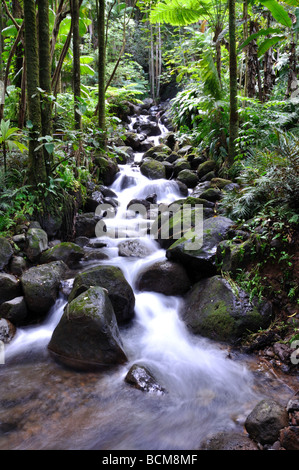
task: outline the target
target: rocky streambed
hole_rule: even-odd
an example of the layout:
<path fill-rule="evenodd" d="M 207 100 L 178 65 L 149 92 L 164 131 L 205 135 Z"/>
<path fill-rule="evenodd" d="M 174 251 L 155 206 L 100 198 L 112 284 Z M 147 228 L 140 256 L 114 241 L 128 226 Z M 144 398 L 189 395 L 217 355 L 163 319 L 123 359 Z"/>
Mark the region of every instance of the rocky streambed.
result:
<path fill-rule="evenodd" d="M 249 244 L 246 234 L 233 251 L 226 241 L 232 239 L 236 229 L 233 221 L 222 215 L 217 206 L 223 191 L 233 190 L 236 184 L 218 177 L 216 162 L 195 153 L 190 145 L 178 144 L 173 133 L 167 131 L 167 112 L 146 102 L 139 109 L 132 105 L 125 142 L 113 142 L 117 158 L 113 160 L 101 156 L 95 157 L 94 166 L 101 168 L 101 180 L 98 185 L 90 184 L 88 198 L 75 221 L 73 241 L 56 240 L 60 223 L 42 224 L 32 220 L 12 238 L 0 240 L 0 338 L 2 342 L 4 363 L 0 365 L 0 449 L 7 449 L 228 449 L 298 449 L 298 378 L 295 365 L 290 361 L 292 350 L 285 351 L 285 360 L 290 370 L 288 375 L 275 371 L 267 361 L 261 361 L 239 348 L 245 333 L 266 329 L 274 318 L 271 303 L 252 299 L 217 269 L 219 257 L 224 256 L 228 271 L 237 260 L 236 251 Z M 203 236 L 193 229 L 199 219 Z M 174 204 L 177 209 L 170 215 L 166 208 Z M 152 227 L 156 229 L 154 238 L 148 235 Z"/>

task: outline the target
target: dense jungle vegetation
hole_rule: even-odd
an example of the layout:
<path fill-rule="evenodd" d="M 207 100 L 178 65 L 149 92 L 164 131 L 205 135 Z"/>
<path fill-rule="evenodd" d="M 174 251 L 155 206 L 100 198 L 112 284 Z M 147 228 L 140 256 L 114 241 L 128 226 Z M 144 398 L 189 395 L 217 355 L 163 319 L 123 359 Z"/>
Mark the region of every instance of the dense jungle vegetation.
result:
<path fill-rule="evenodd" d="M 153 0 L 128 0 L 124 2 L 113 0 L 11 0 L 2 0 L 0 15 L 1 27 L 0 74 L 2 86 L 0 137 L 0 234 L 9 237 L 17 233 L 20 226 L 33 218 L 46 219 L 47 215 L 64 214 L 64 238 L 70 238 L 72 217 L 85 197 L 88 183 L 101 177 L 101 167 L 95 170 L 94 159 L 102 155 L 115 160 L 115 141 L 124 138 L 126 132 L 125 119 L 130 105 L 151 97 L 155 103 L 167 102 L 169 120 L 178 140 L 190 144 L 197 155 L 204 153 L 220 167 L 219 176 L 237 182 L 240 188 L 226 193 L 219 204 L 223 212 L 258 237 L 259 251 L 248 271 L 238 270 L 235 279 L 256 295 L 269 294 L 286 307 L 284 316 L 294 321 L 298 308 L 299 140 L 299 104 L 298 60 L 299 0 L 241 0 L 166 0 L 160 3 Z"/>

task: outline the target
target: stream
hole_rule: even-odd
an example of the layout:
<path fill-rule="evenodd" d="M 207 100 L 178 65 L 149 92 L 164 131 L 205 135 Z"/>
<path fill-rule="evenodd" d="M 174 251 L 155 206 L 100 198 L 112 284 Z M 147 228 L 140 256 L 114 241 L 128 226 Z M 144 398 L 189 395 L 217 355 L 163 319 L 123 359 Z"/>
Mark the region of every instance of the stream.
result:
<path fill-rule="evenodd" d="M 127 325 L 119 328 L 129 363 L 101 372 L 76 372 L 58 365 L 49 355 L 47 347 L 53 331 L 60 319 L 67 301 L 65 289 L 72 285 L 74 276 L 67 280 L 56 303 L 42 324 L 18 329 L 15 337 L 5 350 L 5 364 L 0 366 L 0 449 L 33 450 L 47 449 L 72 450 L 197 450 L 205 439 L 219 431 L 243 432 L 244 421 L 252 409 L 262 398 L 273 397 L 284 405 L 293 393 L 290 387 L 267 370 L 261 370 L 255 358 L 231 351 L 224 345 L 190 334 L 178 315 L 184 299 L 176 296 L 168 296 L 152 292 L 140 292 L 136 287 L 137 276 L 146 265 L 165 259 L 165 252 L 154 239 L 146 236 L 139 239 L 149 254 L 144 258 L 118 256 L 118 245 L 121 241 L 134 239 L 134 226 L 136 220 L 127 217 L 127 203 L 135 198 L 141 199 L 155 193 L 157 197 L 157 203 L 170 203 L 182 197 L 176 182 L 162 179 L 151 181 L 140 173 L 138 163 L 142 157 L 142 153 L 135 153 L 135 162 L 120 165 L 120 174 L 110 188 L 118 195 L 119 206 L 115 218 L 109 220 L 111 229 L 117 227 L 122 238 L 102 237 L 107 246 L 102 249 L 109 259 L 81 263 L 81 269 L 98 264 L 111 264 L 121 268 L 135 295 L 135 318 Z M 143 392 L 128 385 L 124 379 L 132 364 L 142 364 L 148 367 L 167 391 L 164 395 Z M 157 144 L 160 136 L 150 138 Z M 161 125 L 162 135 L 167 131 Z"/>

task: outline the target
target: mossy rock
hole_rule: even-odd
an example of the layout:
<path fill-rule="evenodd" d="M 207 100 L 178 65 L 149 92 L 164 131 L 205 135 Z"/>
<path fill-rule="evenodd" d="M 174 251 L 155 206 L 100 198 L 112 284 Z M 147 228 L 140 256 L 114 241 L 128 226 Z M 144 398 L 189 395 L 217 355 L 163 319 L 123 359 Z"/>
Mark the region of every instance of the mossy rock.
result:
<path fill-rule="evenodd" d="M 125 278 L 120 268 L 108 265 L 103 265 L 87 269 L 76 276 L 74 282 L 72 290 L 68 299 L 70 303 L 73 300 L 79 295 L 93 286 L 98 286 L 106 289 L 114 310 L 118 323 L 125 323 L 134 317 L 135 297 L 131 287 Z"/>
<path fill-rule="evenodd" d="M 165 159 L 172 153 L 172 151 L 167 145 L 162 143 L 163 144 L 161 144 L 154 146 L 146 151 L 144 154 L 143 159 L 145 159 L 149 157 L 155 159 L 156 159 L 157 155 L 161 157 L 161 156 L 165 156 L 162 158 Z"/>
<path fill-rule="evenodd" d="M 1 270 L 6 266 L 7 266 L 9 262 L 13 255 L 13 249 L 9 241 L 4 237 L 0 237 L 0 270 Z"/>
<path fill-rule="evenodd" d="M 174 175 L 177 177 L 179 173 L 183 170 L 191 170 L 191 166 L 187 159 L 183 158 L 180 158 L 174 162 Z"/>
<path fill-rule="evenodd" d="M 40 262 L 43 263 L 48 263 L 52 261 L 57 261 L 62 260 L 67 266 L 72 267 L 77 266 L 78 262 L 84 257 L 85 253 L 83 249 L 78 245 L 74 243 L 70 242 L 62 242 L 47 250 L 42 254 Z"/>
<path fill-rule="evenodd" d="M 151 180 L 166 178 L 166 171 L 165 166 L 160 162 L 149 158 L 145 160 L 144 160 L 140 167 L 140 172 L 145 176 Z"/>
<path fill-rule="evenodd" d="M 128 360 L 124 351 L 115 316 L 111 302 L 105 290 L 100 287 L 92 287 L 80 295 L 67 305 L 60 321 L 54 331 L 48 346 L 50 353 L 61 363 L 70 367 L 81 370 L 90 370 L 105 367 L 110 367 L 117 364 L 122 364 Z"/>
<path fill-rule="evenodd" d="M 61 281 L 67 269 L 67 267 L 63 261 L 55 261 L 50 263 L 30 268 L 20 277 L 26 303 L 30 312 L 40 316 L 45 315 L 54 304 L 57 298 Z"/>
<path fill-rule="evenodd" d="M 195 284 L 187 295 L 185 305 L 182 312 L 182 317 L 184 321 L 193 333 L 219 341 L 224 341 L 234 345 L 244 339 L 249 332 L 255 332 L 262 328 L 268 327 L 272 318 L 272 309 L 270 304 L 266 303 L 258 304 L 258 301 L 251 302 L 248 295 L 236 285 L 232 285 L 225 279 L 218 275 L 205 279 Z"/>
<path fill-rule="evenodd" d="M 194 172 L 189 169 L 184 169 L 180 171 L 177 176 L 177 179 L 183 183 L 189 188 L 194 188 L 198 183 L 198 178 L 195 172 Z"/>
<path fill-rule="evenodd" d="M 217 271 L 216 262 L 216 252 L 218 244 L 225 239 L 228 231 L 234 224 L 233 220 L 220 216 L 207 218 L 203 220 L 203 225 L 185 232 L 183 236 L 172 244 L 166 251 L 166 255 L 169 260 L 176 261 L 182 263 L 193 280 L 198 280 L 202 278 L 214 275 Z"/>
<path fill-rule="evenodd" d="M 224 187 L 232 183 L 232 181 L 227 179 L 219 178 L 215 178 L 211 179 L 211 186 L 220 189 L 226 188 Z"/>
<path fill-rule="evenodd" d="M 197 169 L 197 174 L 200 179 L 208 173 L 215 170 L 217 165 L 216 166 L 216 162 L 212 160 L 207 160 L 199 165 Z"/>
<path fill-rule="evenodd" d="M 4 273 L 0 273 L 0 304 L 7 301 L 11 300 L 21 295 L 21 286 L 19 280 L 14 276 L 10 274 Z"/>
<path fill-rule="evenodd" d="M 30 261 L 35 261 L 38 259 L 42 252 L 48 249 L 48 236 L 46 232 L 42 229 L 38 228 L 30 228 L 27 233 L 26 253 Z"/>
<path fill-rule="evenodd" d="M 104 185 L 110 186 L 114 181 L 117 173 L 119 172 L 119 168 L 117 162 L 110 158 L 106 158 L 102 156 L 96 156 L 95 159 L 95 163 L 96 165 L 99 169 L 99 177 L 102 181 Z"/>

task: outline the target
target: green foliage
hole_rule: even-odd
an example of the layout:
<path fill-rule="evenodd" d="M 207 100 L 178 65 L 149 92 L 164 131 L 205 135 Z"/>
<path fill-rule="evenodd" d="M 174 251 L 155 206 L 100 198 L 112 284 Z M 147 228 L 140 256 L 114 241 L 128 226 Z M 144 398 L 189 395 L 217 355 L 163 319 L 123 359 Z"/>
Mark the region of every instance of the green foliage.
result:
<path fill-rule="evenodd" d="M 256 215 L 261 211 L 267 211 L 274 210 L 278 214 L 286 216 L 287 213 L 295 221 L 296 209 L 299 198 L 299 138 L 291 134 L 276 131 L 277 135 L 277 145 L 273 147 L 272 151 L 262 151 L 256 152 L 241 163 L 241 171 L 237 180 L 240 185 L 241 189 L 226 194 L 221 203 L 222 208 L 225 209 L 227 215 L 236 220 L 248 219 Z"/>

